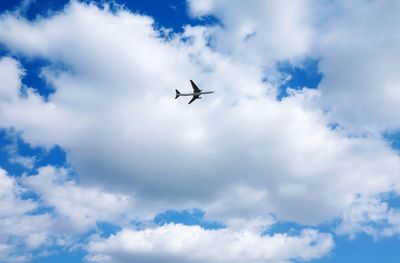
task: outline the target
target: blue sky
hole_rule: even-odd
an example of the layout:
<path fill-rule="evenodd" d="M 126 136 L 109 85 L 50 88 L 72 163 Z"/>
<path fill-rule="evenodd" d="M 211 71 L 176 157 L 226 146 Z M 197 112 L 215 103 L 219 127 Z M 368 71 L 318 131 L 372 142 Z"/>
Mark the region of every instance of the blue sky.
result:
<path fill-rule="evenodd" d="M 396 31 L 391 19 L 396 20 L 400 5 L 357 1 L 352 4 L 339 0 L 326 3 L 279 1 L 228 4 L 220 0 L 116 1 L 4 1 L 0 3 L 0 82 L 5 84 L 0 89 L 0 229 L 0 262 L 157 262 L 161 259 L 177 262 L 306 262 L 399 262 L 400 198 L 400 119 L 396 113 L 400 104 L 400 80 L 393 71 L 400 54 L 395 48 L 398 40 L 391 37 Z M 174 89 L 189 90 L 189 79 L 193 79 L 202 88 L 216 92 L 189 106 L 183 97 L 174 101 Z M 370 39 L 377 32 L 381 32 L 380 40 Z M 373 24 L 374 19 L 381 19 L 381 24 Z"/>

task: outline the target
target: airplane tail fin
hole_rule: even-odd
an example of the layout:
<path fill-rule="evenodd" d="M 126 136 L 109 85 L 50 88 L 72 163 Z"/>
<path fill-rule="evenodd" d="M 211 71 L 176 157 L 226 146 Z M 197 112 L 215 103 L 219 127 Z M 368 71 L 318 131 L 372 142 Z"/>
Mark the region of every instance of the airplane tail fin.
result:
<path fill-rule="evenodd" d="M 181 94 L 176 88 L 175 92 L 176 90 L 176 94 L 175 99 L 177 99 Z"/>

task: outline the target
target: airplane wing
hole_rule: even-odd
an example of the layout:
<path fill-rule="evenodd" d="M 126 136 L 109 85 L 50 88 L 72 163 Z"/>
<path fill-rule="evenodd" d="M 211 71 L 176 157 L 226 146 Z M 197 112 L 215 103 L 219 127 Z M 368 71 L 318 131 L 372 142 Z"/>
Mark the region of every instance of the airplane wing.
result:
<path fill-rule="evenodd" d="M 194 95 L 188 104 L 190 104 L 194 101 L 199 98 L 199 95 Z"/>
<path fill-rule="evenodd" d="M 197 92 L 201 92 L 201 91 L 197 86 L 191 79 L 190 81 L 192 86 L 195 93 Z"/>

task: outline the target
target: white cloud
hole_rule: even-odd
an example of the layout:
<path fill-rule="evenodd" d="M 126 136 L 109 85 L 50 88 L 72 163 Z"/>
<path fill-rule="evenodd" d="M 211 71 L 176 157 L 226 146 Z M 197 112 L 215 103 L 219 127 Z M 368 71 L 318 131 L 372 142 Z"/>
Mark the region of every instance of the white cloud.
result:
<path fill-rule="evenodd" d="M 16 60 L 6 57 L 0 59 L 0 78 L 2 81 L 2 87 L 0 90 L 0 99 L 4 104 L 4 101 L 14 100 L 18 95 L 18 89 L 20 85 L 20 78 L 23 74 L 23 70 L 18 66 L 18 62 Z"/>
<path fill-rule="evenodd" d="M 400 66 L 400 53 L 397 48 L 400 44 L 400 39 L 397 33 L 397 25 L 400 21 L 399 15 L 400 5 L 398 1 L 374 1 L 359 0 L 350 2 L 344 1 L 333 1 L 334 12 L 331 8 L 320 13 L 325 14 L 330 14 L 330 18 L 321 23 L 319 40 L 316 44 L 316 51 L 322 58 L 320 66 L 324 76 L 321 86 L 323 105 L 331 108 L 332 118 L 344 126 L 359 132 L 370 131 L 374 132 L 400 128 L 400 117 L 397 113 L 400 109 L 400 79 L 397 70 Z"/>
<path fill-rule="evenodd" d="M 184 208 L 196 206 L 225 219 L 246 214 L 240 211 L 253 211 L 246 216 L 274 213 L 280 218 L 306 223 L 316 223 L 338 216 L 353 201 L 356 194 L 372 195 L 398 188 L 399 158 L 378 138 L 348 138 L 344 132 L 327 128 L 326 116 L 315 106 L 321 93 L 307 90 L 297 93 L 281 102 L 273 100 L 273 86 L 260 82 L 262 71 L 257 64 L 253 66 L 233 60 L 225 54 L 208 49 L 205 40 L 210 30 L 203 27 L 187 27 L 183 36 L 192 40 L 182 42 L 179 35 L 170 42 L 160 40 L 151 26 L 152 19 L 122 11 L 113 14 L 95 7 L 73 2 L 61 15 L 31 23 L 6 15 L 2 16 L 0 27 L 10 29 L 0 34 L 0 39 L 12 49 L 27 55 L 43 57 L 66 65 L 71 71 L 45 69 L 44 76 L 57 90 L 46 103 L 37 95 L 28 91 L 27 97 L 16 97 L 13 102 L 2 103 L 2 126 L 13 126 L 22 131 L 25 139 L 31 143 L 46 145 L 58 144 L 68 150 L 68 158 L 78 172 L 82 183 L 98 185 L 111 191 L 121 191 L 127 194 L 134 194 L 141 206 L 139 213 L 148 216 L 167 208 Z M 184 100 L 173 101 L 173 89 L 190 89 L 187 79 L 197 76 L 196 80 L 201 87 L 215 90 L 216 94 L 188 107 Z M 240 204 L 241 208 L 223 215 L 215 209 L 225 202 Z M 228 198 L 232 189 L 246 189 L 248 195 L 232 195 L 234 199 L 240 198 L 240 203 Z M 16 81 L 13 88 L 15 92 L 19 89 Z M 257 199 L 257 208 L 252 204 Z"/>
<path fill-rule="evenodd" d="M 210 0 L 206 1 L 198 0 L 188 0 L 191 12 L 195 16 L 213 15 L 222 21 L 223 27 L 214 28 L 213 37 L 216 38 L 214 44 L 218 51 L 231 54 L 232 58 L 240 61 L 247 60 L 248 64 L 269 65 L 276 59 L 281 60 L 295 60 L 301 58 L 308 53 L 312 43 L 313 38 L 312 17 L 311 10 L 312 12 L 313 1 L 305 0 L 296 1 L 292 0 L 274 1 L 257 1 L 253 0 L 234 4 L 226 0 Z"/>
<path fill-rule="evenodd" d="M 221 20 L 223 27 L 217 27 L 212 31 L 213 43 L 219 52 L 229 53 L 232 58 L 242 61 L 247 59 L 251 63 L 266 66 L 280 60 L 288 60 L 296 64 L 306 57 L 321 58 L 320 69 L 324 76 L 321 85 L 321 108 L 330 109 L 331 119 L 354 132 L 381 132 L 387 129 L 395 130 L 400 128 L 399 106 L 400 98 L 400 80 L 397 73 L 400 53 L 396 50 L 400 43 L 396 33 L 399 20 L 400 3 L 393 1 L 376 1 L 358 0 L 350 2 L 341 0 L 329 1 L 294 1 L 290 0 L 280 1 L 248 1 L 234 4 L 225 0 L 189 0 L 189 5 L 194 16 L 214 15 Z"/>
<path fill-rule="evenodd" d="M 146 241 L 151 245 L 158 242 L 155 236 L 164 231 L 184 237 L 194 233 L 214 244 L 217 232 L 235 244 L 244 222 L 252 222 L 252 229 L 271 224 L 270 213 L 281 219 L 313 224 L 339 217 L 351 209 L 359 196 L 370 198 L 389 191 L 399 192 L 400 161 L 398 156 L 377 136 L 349 137 L 347 129 L 329 129 L 328 124 L 332 121 L 346 122 L 347 112 L 327 116 L 323 111 L 327 105 L 333 107 L 332 113 L 351 108 L 357 92 L 349 91 L 349 104 L 342 103 L 332 95 L 332 101 L 327 101 L 327 94 L 346 95 L 344 82 L 359 81 L 357 75 L 335 80 L 336 68 L 342 72 L 340 57 L 349 59 L 353 52 L 335 53 L 334 45 L 340 38 L 335 39 L 335 17 L 316 28 L 311 13 L 312 1 L 263 2 L 260 8 L 254 1 L 245 6 L 211 0 L 204 4 L 191 0 L 193 15 L 218 15 L 225 27 L 185 27 L 184 32 L 167 41 L 159 37 L 159 33 L 152 28 L 153 19 L 121 10 L 114 14 L 94 6 L 73 2 L 59 15 L 30 22 L 6 13 L 0 17 L 0 41 L 13 52 L 31 57 L 48 59 L 53 65 L 42 70 L 42 76 L 56 91 L 45 101 L 28 87 L 25 97 L 19 95 L 23 70 L 16 60 L 8 58 L 0 59 L 0 82 L 5 83 L 0 95 L 0 127 L 15 127 L 27 142 L 42 146 L 59 145 L 67 150 L 67 158 L 79 176 L 79 183 L 67 180 L 65 171 L 49 167 L 41 169 L 37 175 L 24 177 L 22 183 L 40 195 L 43 204 L 54 207 L 57 220 L 54 230 L 80 233 L 93 227 L 98 220 L 124 224 L 131 218 L 150 219 L 158 212 L 168 209 L 199 208 L 205 210 L 207 219 L 221 221 L 229 226 L 229 230 L 207 231 L 198 227 L 168 226 L 140 231 L 126 229 L 107 240 L 95 240 L 89 247 L 92 261 L 118 260 L 113 257 L 121 251 L 111 249 L 125 234 L 130 238 L 142 238 L 143 233 L 149 233 Z M 314 52 L 322 57 L 321 68 L 325 76 L 322 89 L 315 91 L 305 89 L 279 102 L 274 99 L 276 84 L 262 82 L 265 67 L 281 60 L 297 61 Z M 330 250 L 331 242 L 320 253 L 309 244 L 322 234 L 307 231 L 298 237 L 279 236 L 263 237 L 253 234 L 250 239 L 268 247 L 281 238 L 285 242 L 299 242 L 301 248 L 292 253 L 278 245 L 279 259 L 310 258 L 321 256 Z M 190 89 L 188 79 L 194 79 L 201 88 L 215 90 L 215 94 L 188 106 L 184 99 L 174 100 L 174 89 Z M 371 122 L 357 113 L 351 123 L 363 130 L 367 122 L 381 130 L 396 126 L 391 114 L 379 110 L 385 118 L 371 118 Z M 262 249 L 255 251 L 243 251 L 247 262 L 258 262 L 251 254 L 274 260 Z M 31 247 L 39 246 L 47 238 L 35 233 L 27 240 Z M 179 251 L 179 260 L 206 260 L 191 257 L 189 246 Z M 318 36 L 322 43 L 314 42 L 319 29 L 325 27 L 328 32 Z M 161 253 L 167 257 L 171 251 L 167 243 L 161 243 L 167 247 Z M 123 253 L 136 253 L 137 243 Z M 111 247 L 107 250 L 101 246 L 108 242 Z M 366 109 L 363 99 L 359 106 Z M 212 260 L 218 262 L 217 253 Z M 103 249 L 95 250 L 96 244 Z"/>
<path fill-rule="evenodd" d="M 48 237 L 46 234 L 42 233 L 36 233 L 29 236 L 28 237 L 26 241 L 27 246 L 30 248 L 37 248 L 45 244 L 48 244 Z"/>
<path fill-rule="evenodd" d="M 120 263 L 136 261 L 145 262 L 157 262 L 161 260 L 165 262 L 210 262 L 214 263 L 233 262 L 287 262 L 294 259 L 303 260 L 308 260 L 321 257 L 330 251 L 333 247 L 333 241 L 331 236 L 311 229 L 304 230 L 297 236 L 288 236 L 284 234 L 277 234 L 270 236 L 261 236 L 256 233 L 247 230 L 235 231 L 229 229 L 211 230 L 205 230 L 198 226 L 187 226 L 176 224 L 169 224 L 155 228 L 142 230 L 125 229 L 107 239 L 94 238 L 88 245 L 89 254 L 86 258 L 92 262 L 116 262 Z"/>
<path fill-rule="evenodd" d="M 19 156 L 14 156 L 9 159 L 10 162 L 13 163 L 19 164 L 29 169 L 32 169 L 34 167 L 35 157 L 29 157 L 21 156 L 17 155 Z"/>
<path fill-rule="evenodd" d="M 0 255 L 1 262 L 16 262 L 27 261 L 30 256 L 28 252 L 46 243 L 47 239 L 53 223 L 51 216 L 47 214 L 29 214 L 38 208 L 39 204 L 33 200 L 23 198 L 21 195 L 27 191 L 18 184 L 15 179 L 7 175 L 3 169 L 0 169 Z M 22 252 L 16 248 L 23 246 L 27 249 Z M 42 240 L 37 239 L 41 236 Z"/>
<path fill-rule="evenodd" d="M 31 252 L 57 244 L 68 247 L 74 244 L 79 236 L 91 230 L 96 229 L 96 222 L 109 222 L 121 225 L 125 225 L 134 218 L 131 211 L 134 207 L 131 199 L 123 195 L 108 193 L 96 188 L 79 187 L 75 182 L 68 180 L 67 172 L 63 169 L 58 169 L 49 166 L 40 168 L 37 175 L 27 176 L 17 179 L 7 175 L 5 171 L 0 168 L 0 248 L 4 254 L 0 256 L 0 260 L 7 262 L 27 261 L 33 256 Z M 23 195 L 28 194 L 32 197 L 28 199 Z M 33 195 L 38 195 L 38 198 Z"/>
<path fill-rule="evenodd" d="M 26 262 L 29 258 L 28 256 L 20 255 L 13 255 L 11 254 L 15 253 L 15 247 L 11 246 L 12 245 L 2 244 L 0 242 L 0 259 L 2 262 L 9 263 L 13 263 Z"/>
<path fill-rule="evenodd" d="M 16 215 L 25 213 L 36 208 L 36 204 L 28 200 L 20 200 L 19 195 L 23 190 L 17 186 L 15 182 L 11 177 L 7 176 L 5 171 L 2 169 L 0 169 L 0 217 L 2 218 Z"/>
<path fill-rule="evenodd" d="M 400 233 L 400 210 L 397 208 L 391 208 L 388 203 L 382 201 L 377 198 L 371 198 L 367 199 L 360 199 L 353 203 L 345 212 L 343 216 L 343 219 L 337 229 L 337 233 L 350 235 L 350 237 L 354 237 L 360 233 L 365 233 L 374 236 L 375 238 L 379 238 L 396 235 Z"/>
<path fill-rule="evenodd" d="M 78 185 L 74 181 L 68 180 L 68 175 L 66 170 L 62 169 L 56 169 L 53 167 L 49 166 L 40 168 L 37 175 L 25 177 L 22 181 L 24 185 L 39 195 L 46 206 L 54 207 L 57 217 L 58 231 L 67 231 L 65 233 L 84 232 L 96 226 L 96 222 L 106 221 L 124 224 L 124 219 L 133 218 L 130 211 L 133 207 L 132 199 L 126 196 L 106 192 L 96 188 L 92 188 L 82 187 Z"/>

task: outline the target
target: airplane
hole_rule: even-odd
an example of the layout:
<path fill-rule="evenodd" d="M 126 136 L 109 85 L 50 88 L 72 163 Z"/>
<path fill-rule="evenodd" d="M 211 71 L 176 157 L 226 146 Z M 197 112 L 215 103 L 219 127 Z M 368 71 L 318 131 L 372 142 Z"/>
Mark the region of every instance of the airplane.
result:
<path fill-rule="evenodd" d="M 211 94 L 215 92 L 213 91 L 203 91 L 197 87 L 197 86 L 191 79 L 190 82 L 193 88 L 193 93 L 180 93 L 176 88 L 176 95 L 175 99 L 176 99 L 180 96 L 193 96 L 191 100 L 190 100 L 188 104 L 191 104 L 194 100 L 199 99 L 201 99 L 200 95 L 209 94 Z"/>

